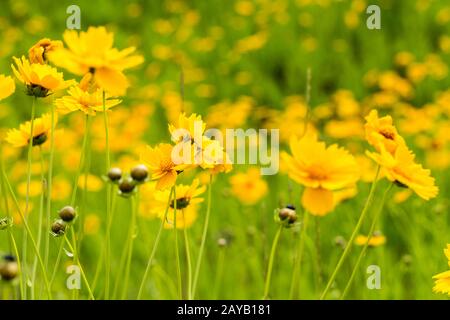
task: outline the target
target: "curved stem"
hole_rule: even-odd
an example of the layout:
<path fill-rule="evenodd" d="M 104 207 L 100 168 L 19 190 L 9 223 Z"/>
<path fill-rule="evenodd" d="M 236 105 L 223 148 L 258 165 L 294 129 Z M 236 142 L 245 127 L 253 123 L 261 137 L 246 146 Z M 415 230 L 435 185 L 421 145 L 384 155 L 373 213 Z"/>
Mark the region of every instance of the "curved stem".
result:
<path fill-rule="evenodd" d="M 320 300 L 324 300 L 326 296 L 335 280 L 338 273 L 350 251 L 356 237 L 361 227 L 363 221 L 365 217 L 372 202 L 377 184 L 378 182 L 378 178 L 380 170 L 380 166 L 378 166 L 375 178 L 372 183 L 370 191 L 367 199 L 360 216 L 358 221 L 344 250 L 325 288 L 321 296 L 320 295 Z"/>
<path fill-rule="evenodd" d="M 367 239 L 362 249 L 355 265 L 353 268 L 351 275 L 343 292 L 340 298 L 342 300 L 344 299 L 351 287 L 351 285 L 355 277 L 360 264 L 367 251 L 370 239 L 373 235 L 379 218 L 383 209 L 385 202 L 387 196 L 389 192 L 393 185 L 391 182 L 386 189 L 381 200 L 380 207 L 376 213 L 374 217 L 368 234 Z"/>
<path fill-rule="evenodd" d="M 301 223 L 300 235 L 298 241 L 297 255 L 295 259 L 290 291 L 290 299 L 297 299 L 298 297 L 299 284 L 300 280 L 301 265 L 304 249 L 306 234 L 309 218 L 309 213 L 306 211 L 304 211 L 302 225 Z"/>
<path fill-rule="evenodd" d="M 187 269 L 188 277 L 188 287 L 187 285 L 188 292 L 187 297 L 188 295 L 188 300 L 192 300 L 192 290 L 191 292 L 192 286 L 192 267 L 190 249 L 188 233 L 186 226 L 186 224 L 184 221 L 184 230 L 183 228 L 184 237 L 185 249 L 187 262 L 187 266 L 188 270 Z M 183 219 L 185 222 L 184 212 L 183 214 Z"/>
<path fill-rule="evenodd" d="M 212 174 L 210 174 L 209 184 L 208 189 L 208 193 L 207 208 L 204 226 L 203 230 L 202 235 L 201 243 L 198 258 L 196 264 L 192 289 L 192 298 L 194 299 L 195 297 L 198 280 L 199 275 L 205 246 L 208 228 L 210 216 L 211 208 L 211 202 L 212 180 Z"/>
<path fill-rule="evenodd" d="M 86 287 L 89 295 L 89 297 L 91 300 L 95 300 L 95 298 L 93 294 L 87 279 L 85 273 L 79 260 L 78 257 L 74 258 L 76 263 L 80 269 L 80 272 Z M 64 239 L 66 242 L 69 248 L 72 252 L 75 252 L 76 251 L 75 246 L 72 246 L 72 245 L 66 236 Z"/>
<path fill-rule="evenodd" d="M 24 214 L 21 209 L 19 204 L 7 177 L 3 170 L 3 178 L 7 186 L 12 198 L 15 205 L 23 222 L 27 236 L 29 237 L 35 254 L 36 254 L 41 271 L 43 275 L 45 285 L 47 293 L 48 299 L 52 300 L 52 296 L 45 268 L 41 257 L 35 240 L 32 233 L 27 221 L 25 218 Z"/>
<path fill-rule="evenodd" d="M 155 242 L 144 273 L 138 293 L 137 300 L 140 300 L 142 296 L 144 287 L 146 281 L 155 255 L 157 250 L 164 225 L 167 219 L 168 210 L 170 206 L 171 201 L 174 190 L 175 187 L 172 187 L 172 188 L 169 195 L 168 201 L 158 232 L 156 236 Z"/>
<path fill-rule="evenodd" d="M 271 279 L 275 254 L 276 251 L 283 226 L 282 227 L 281 223 L 275 235 L 274 240 L 273 240 L 270 254 L 268 267 L 266 275 L 266 276 L 263 299 L 266 300 L 268 299 L 270 288 Z"/>

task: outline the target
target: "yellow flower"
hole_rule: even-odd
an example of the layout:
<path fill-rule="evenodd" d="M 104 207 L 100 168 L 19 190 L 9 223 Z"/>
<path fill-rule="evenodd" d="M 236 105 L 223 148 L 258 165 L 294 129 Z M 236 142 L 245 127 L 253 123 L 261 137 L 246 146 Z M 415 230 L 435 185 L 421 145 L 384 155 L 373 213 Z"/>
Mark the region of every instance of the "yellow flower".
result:
<path fill-rule="evenodd" d="M 223 147 L 218 140 L 213 140 L 203 136 L 202 150 L 198 150 L 202 156 L 200 163 L 200 167 L 204 169 L 210 169 L 210 173 L 220 173 L 222 172 L 227 173 L 232 170 L 232 166 L 231 161 L 226 151 L 224 151 Z"/>
<path fill-rule="evenodd" d="M 29 49 L 29 59 L 31 63 L 44 64 L 47 62 L 47 54 L 50 52 L 54 51 L 55 49 L 62 48 L 64 44 L 60 41 L 53 41 L 47 38 L 45 38 L 40 40 L 34 45 Z"/>
<path fill-rule="evenodd" d="M 55 201 L 62 201 L 67 199 L 70 195 L 70 193 L 72 189 L 71 183 L 65 178 L 61 176 L 57 176 L 53 178 L 53 180 L 51 198 Z"/>
<path fill-rule="evenodd" d="M 12 66 L 13 71 L 19 81 L 27 86 L 27 94 L 36 97 L 46 97 L 55 91 L 63 89 L 69 86 L 73 82 L 69 81 L 64 81 L 63 74 L 57 71 L 57 69 L 46 64 L 30 63 L 24 56 L 20 59 L 13 57 L 16 67 Z"/>
<path fill-rule="evenodd" d="M 433 288 L 433 292 L 448 294 L 450 297 L 450 270 L 443 272 L 433 276 L 433 279 L 435 279 L 435 285 Z M 448 264 L 450 268 L 450 244 L 447 244 L 447 248 L 443 250 L 448 260 Z"/>
<path fill-rule="evenodd" d="M 204 186 L 199 187 L 199 180 L 195 179 L 190 186 L 181 184 L 175 186 L 176 198 L 176 205 L 177 209 L 176 214 L 176 225 L 177 229 L 189 228 L 197 218 L 197 211 L 199 203 L 203 202 L 203 198 L 197 197 L 206 191 L 206 187 Z M 164 219 L 164 213 L 169 200 L 170 192 L 168 189 L 163 191 L 156 191 L 154 195 L 154 210 L 160 219 Z M 166 228 L 174 228 L 175 206 L 175 201 L 171 199 L 165 225 Z"/>
<path fill-rule="evenodd" d="M 268 192 L 268 186 L 266 181 L 261 178 L 260 172 L 258 168 L 250 168 L 244 173 L 238 173 L 232 176 L 230 180 L 232 194 L 236 196 L 243 204 L 248 205 L 252 205 L 256 203 L 262 199 Z"/>
<path fill-rule="evenodd" d="M 18 194 L 23 197 L 26 197 L 27 193 L 28 193 L 30 197 L 35 197 L 39 195 L 43 192 L 44 188 L 42 181 L 38 180 L 31 180 L 29 186 L 29 194 L 28 191 L 28 184 L 26 181 L 19 184 L 17 188 Z"/>
<path fill-rule="evenodd" d="M 0 75 L 0 101 L 10 96 L 15 90 L 15 84 L 13 79 L 9 76 Z"/>
<path fill-rule="evenodd" d="M 146 147 L 141 156 L 141 160 L 149 169 L 152 173 L 151 180 L 157 180 L 156 190 L 163 190 L 171 187 L 175 185 L 176 179 L 178 174 L 188 167 L 185 165 L 176 165 L 172 160 L 172 153 L 173 145 L 163 143 L 153 148 L 149 146 Z"/>
<path fill-rule="evenodd" d="M 85 182 L 87 191 L 96 192 L 100 191 L 103 187 L 104 184 L 102 179 L 96 176 L 91 174 L 87 174 L 87 176 L 83 174 L 79 177 L 78 182 L 78 187 L 82 189 L 83 189 L 85 188 Z"/>
<path fill-rule="evenodd" d="M 82 90 L 79 86 L 72 86 L 68 91 L 68 95 L 58 99 L 55 102 L 58 111 L 64 114 L 79 110 L 89 115 L 94 115 L 98 112 L 102 112 L 104 110 L 103 105 L 103 93 L 101 89 L 97 89 L 91 93 L 87 91 Z M 105 106 L 106 110 L 107 110 L 121 103 L 121 100 L 117 99 L 108 99 L 105 96 Z"/>
<path fill-rule="evenodd" d="M 172 137 L 172 141 L 176 143 L 184 141 L 191 141 L 192 143 L 197 140 L 197 142 L 202 141 L 202 137 L 204 130 L 205 132 L 206 125 L 203 121 L 201 116 L 196 114 L 192 114 L 188 117 L 185 113 L 179 115 L 177 126 L 175 125 L 169 124 L 169 131 Z"/>
<path fill-rule="evenodd" d="M 99 216 L 95 214 L 88 214 L 85 219 L 84 224 L 84 231 L 86 235 L 93 235 L 97 234 L 100 227 L 100 221 L 101 223 Z"/>
<path fill-rule="evenodd" d="M 398 134 L 397 130 L 393 124 L 392 117 L 388 116 L 383 117 L 379 119 L 377 110 L 372 110 L 366 118 L 366 122 L 365 126 L 366 136 L 367 141 L 378 151 L 380 151 L 382 145 L 389 153 L 394 154 L 396 149 L 398 145 L 404 145 L 405 143 L 403 138 Z"/>
<path fill-rule="evenodd" d="M 299 139 L 294 136 L 291 138 L 290 145 L 292 156 L 283 151 L 282 158 L 284 162 L 290 178 L 302 185 L 306 187 L 302 196 L 302 204 L 311 214 L 321 216 L 325 215 L 333 210 L 336 204 L 334 200 L 333 191 L 343 189 L 354 185 L 359 178 L 359 168 L 353 156 L 344 149 L 337 146 L 336 144 L 326 147 L 325 143 L 318 141 L 317 136 L 311 132 L 307 132 L 303 138 Z"/>
<path fill-rule="evenodd" d="M 40 117 L 34 120 L 32 144 L 33 146 L 37 146 L 41 145 L 46 142 L 46 141 L 51 129 L 51 114 L 45 114 Z M 19 126 L 19 129 L 12 129 L 7 132 L 7 136 L 5 140 L 13 146 L 16 147 L 20 147 L 27 146 L 30 140 L 31 126 L 31 122 L 27 121 Z M 55 117 L 55 124 L 57 120 L 57 117 Z"/>
<path fill-rule="evenodd" d="M 78 33 L 74 30 L 69 30 L 65 31 L 63 37 L 68 48 L 60 48 L 48 53 L 49 60 L 56 65 L 64 68 L 76 75 L 84 75 L 89 72 L 94 74 L 97 82 L 101 88 L 113 95 L 123 95 L 129 86 L 129 82 L 123 73 L 126 69 L 137 66 L 143 62 L 143 57 L 139 55 L 131 55 L 135 50 L 134 46 L 123 50 L 119 50 L 113 47 L 114 37 L 113 33 L 108 33 L 105 27 L 89 27 L 87 31 Z"/>
<path fill-rule="evenodd" d="M 386 243 L 386 237 L 379 232 L 374 232 L 374 234 L 370 238 L 368 242 L 368 246 L 373 247 L 381 246 L 382 245 Z M 367 243 L 368 237 L 364 235 L 358 235 L 355 240 L 355 244 L 359 246 L 363 246 Z"/>
<path fill-rule="evenodd" d="M 406 145 L 402 144 L 397 147 L 394 154 L 392 154 L 385 149 L 383 145 L 381 145 L 380 153 L 373 153 L 366 151 L 367 155 L 382 167 L 384 173 L 389 180 L 401 186 L 410 188 L 423 199 L 428 200 L 437 196 L 439 190 L 435 185 L 435 180 L 431 175 L 431 171 L 414 162 L 415 155 L 408 149 Z"/>

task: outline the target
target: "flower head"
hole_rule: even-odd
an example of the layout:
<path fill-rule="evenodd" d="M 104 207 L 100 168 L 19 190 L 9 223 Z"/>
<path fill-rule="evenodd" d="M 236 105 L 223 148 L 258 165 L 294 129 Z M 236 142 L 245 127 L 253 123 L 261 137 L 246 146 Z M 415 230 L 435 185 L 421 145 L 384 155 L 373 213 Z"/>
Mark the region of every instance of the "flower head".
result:
<path fill-rule="evenodd" d="M 397 130 L 393 124 L 392 116 L 386 116 L 379 119 L 377 110 L 372 110 L 366 118 L 366 122 L 365 126 L 366 136 L 367 141 L 378 151 L 380 151 L 382 147 L 386 150 L 392 154 L 395 153 L 396 148 L 400 145 L 404 145 L 405 143 L 403 138 L 398 134 Z"/>
<path fill-rule="evenodd" d="M 26 85 L 27 89 L 27 94 L 36 97 L 45 97 L 51 94 L 52 92 L 66 88 L 71 84 L 71 81 L 64 81 L 63 74 L 57 71 L 57 69 L 46 64 L 30 63 L 24 56 L 20 59 L 13 57 L 16 67 L 12 66 L 13 71 L 19 81 Z"/>
<path fill-rule="evenodd" d="M 63 47 L 63 43 L 60 41 L 54 41 L 47 38 L 45 38 L 40 40 L 34 45 L 29 49 L 29 59 L 31 63 L 44 64 L 47 62 L 47 54 L 55 50 Z"/>
<path fill-rule="evenodd" d="M 433 276 L 433 279 L 435 279 L 435 285 L 433 288 L 433 292 L 448 294 L 450 297 L 450 270 L 443 272 Z M 447 248 L 443 250 L 448 260 L 448 264 L 450 268 L 450 244 L 447 244 Z"/>
<path fill-rule="evenodd" d="M 13 79 L 9 76 L 0 75 L 0 100 L 2 100 L 10 96 L 15 90 L 15 84 Z"/>
<path fill-rule="evenodd" d="M 364 246 L 368 241 L 368 246 L 371 247 L 375 247 L 383 245 L 386 243 L 386 237 L 379 232 L 374 232 L 372 236 L 371 236 L 369 240 L 368 237 L 363 235 L 358 235 L 355 240 L 355 244 L 359 246 Z"/>
<path fill-rule="evenodd" d="M 56 65 L 64 68 L 76 75 L 84 75 L 89 72 L 94 74 L 97 82 L 101 88 L 113 95 L 123 95 L 129 86 L 129 82 L 123 73 L 126 69 L 137 66 L 143 62 L 143 57 L 139 55 L 131 55 L 135 50 L 134 46 L 120 51 L 113 47 L 114 37 L 113 33 L 107 32 L 106 27 L 89 27 L 87 31 L 78 32 L 74 30 L 69 30 L 65 31 L 63 37 L 68 48 L 58 48 L 48 54 L 49 59 Z"/>
<path fill-rule="evenodd" d="M 173 146 L 169 144 L 162 143 L 153 148 L 148 145 L 141 156 L 141 160 L 148 168 L 151 172 L 151 180 L 157 180 L 156 189 L 159 190 L 163 190 L 174 186 L 178 174 L 188 167 L 185 165 L 177 165 L 173 162 L 172 157 L 172 152 Z"/>
<path fill-rule="evenodd" d="M 52 126 L 51 121 L 51 114 L 45 114 L 40 117 L 34 120 L 32 144 L 33 146 L 37 146 L 42 145 L 46 141 Z M 19 126 L 19 129 L 12 129 L 7 132 L 6 141 L 15 147 L 21 147 L 26 146 L 30 143 L 31 123 L 32 122 L 28 121 Z M 57 119 L 55 119 L 56 124 Z"/>
<path fill-rule="evenodd" d="M 291 179 L 306 187 L 302 197 L 302 205 L 311 213 L 317 215 L 324 215 L 332 211 L 336 203 L 333 197 L 333 191 L 343 189 L 354 185 L 359 178 L 359 171 L 358 166 L 353 156 L 347 151 L 334 144 L 328 147 L 322 142 L 318 141 L 317 136 L 309 131 L 300 140 L 294 136 L 291 138 L 290 145 L 292 156 L 286 153 L 281 154 L 284 161 L 286 168 Z"/>
<path fill-rule="evenodd" d="M 188 117 L 185 113 L 180 113 L 177 125 L 169 124 L 169 129 L 171 136 L 172 141 L 176 143 L 186 141 L 190 141 L 191 143 L 198 142 L 202 141 L 202 136 L 205 130 L 206 125 L 203 121 L 201 116 L 196 114 L 192 114 Z"/>

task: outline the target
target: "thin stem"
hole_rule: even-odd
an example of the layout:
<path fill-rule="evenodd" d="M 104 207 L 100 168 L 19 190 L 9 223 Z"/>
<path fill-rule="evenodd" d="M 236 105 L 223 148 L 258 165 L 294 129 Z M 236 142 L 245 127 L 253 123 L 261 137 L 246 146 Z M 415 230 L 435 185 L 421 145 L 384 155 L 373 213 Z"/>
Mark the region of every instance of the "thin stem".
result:
<path fill-rule="evenodd" d="M 318 287 L 319 289 L 322 285 L 322 281 L 323 281 L 322 277 L 321 260 L 321 249 L 320 242 L 321 238 L 320 231 L 320 220 L 321 218 L 317 216 L 314 217 L 315 227 L 315 241 L 316 257 L 316 261 L 318 277 L 317 279 L 318 283 Z"/>
<path fill-rule="evenodd" d="M 220 289 L 223 272 L 225 257 L 225 250 L 224 246 L 219 248 L 219 253 L 217 262 L 216 273 L 214 284 L 213 299 L 218 299 L 218 294 Z"/>
<path fill-rule="evenodd" d="M 44 281 L 48 297 L 51 301 L 52 296 L 45 268 L 41 257 L 35 240 L 32 233 L 27 221 L 25 218 L 24 214 L 21 209 L 10 183 L 4 171 L 3 170 L 2 174 L 12 198 L 15 205 L 19 213 L 24 225 L 27 236 L 29 237 L 33 247 L 33 249 L 38 258 L 39 265 L 41 269 L 44 279 Z"/>
<path fill-rule="evenodd" d="M 187 269 L 188 277 L 188 300 L 192 300 L 192 267 L 190 249 L 189 241 L 188 232 L 186 225 L 184 213 L 183 214 L 184 227 L 183 231 L 184 235 L 185 250 L 187 262 L 187 266 L 188 270 Z"/>
<path fill-rule="evenodd" d="M 75 177 L 74 186 L 72 192 L 71 201 L 71 205 L 73 208 L 75 204 L 78 187 L 78 182 L 81 175 L 81 172 L 84 166 L 86 154 L 88 136 L 90 135 L 90 119 L 89 115 L 86 115 L 85 120 L 85 130 L 82 145 L 78 169 Z"/>
<path fill-rule="evenodd" d="M 179 299 L 182 299 L 183 294 L 182 293 L 182 289 L 181 268 L 181 264 L 179 252 L 178 236 L 177 221 L 177 205 L 176 190 L 176 186 L 174 187 L 173 196 L 174 216 L 173 220 L 173 224 L 175 239 L 175 251 L 176 257 L 177 271 L 178 289 Z"/>
<path fill-rule="evenodd" d="M 104 255 L 105 265 L 105 298 L 109 296 L 110 281 L 111 265 L 111 231 L 114 209 L 110 210 L 107 210 L 107 226 L 105 234 L 105 251 Z M 115 205 L 117 194 L 115 191 L 112 196 L 113 197 L 112 202 L 113 202 L 112 207 L 116 206 Z M 109 189 L 114 188 L 113 184 L 106 187 Z M 112 191 L 106 191 L 110 193 Z"/>
<path fill-rule="evenodd" d="M 106 159 L 105 164 L 106 168 L 105 173 L 110 169 L 111 165 L 110 155 L 109 136 L 109 127 L 107 111 L 106 106 L 106 95 L 105 91 L 102 92 L 103 112 L 103 116 L 105 131 L 105 155 Z M 108 251 L 104 258 L 109 260 L 105 262 L 105 299 L 109 299 L 110 283 L 110 256 Z M 111 188 L 107 188 L 106 193 L 107 191 L 106 198 L 106 211 L 107 221 L 111 220 Z M 110 250 L 109 246 L 106 250 Z M 107 245 L 110 246 L 109 242 Z"/>
<path fill-rule="evenodd" d="M 21 261 L 15 239 L 12 230 L 12 225 L 7 226 L 7 231 L 9 240 L 10 248 L 13 252 L 16 258 L 18 266 L 20 291 L 21 295 L 21 299 L 25 299 L 25 293 L 24 278 L 22 274 L 22 266 Z M 4 203 L 6 214 L 7 220 L 8 218 L 8 223 L 12 221 L 12 217 L 9 208 L 7 193 L 6 187 L 4 179 L 4 162 L 2 150 L 3 145 L 0 141 L 0 172 L 1 178 L 0 176 L 2 194 L 3 194 Z"/>
<path fill-rule="evenodd" d="M 209 223 L 211 208 L 211 204 L 212 182 L 212 174 L 210 174 L 208 189 L 208 193 L 207 208 L 205 220 L 199 252 L 194 275 L 194 279 L 192 289 L 192 298 L 194 299 L 195 297 L 197 286 L 199 276 L 200 272 L 201 264 L 206 241 L 207 234 Z"/>
<path fill-rule="evenodd" d="M 290 299 L 298 299 L 298 294 L 300 280 L 301 266 L 305 243 L 306 233 L 307 228 L 309 219 L 309 213 L 305 211 L 303 215 L 302 223 L 301 225 L 300 234 L 297 245 L 297 254 L 295 258 L 294 267 L 291 283 L 290 294 Z"/>
<path fill-rule="evenodd" d="M 379 209 L 375 214 L 364 245 L 362 249 L 355 265 L 353 268 L 351 275 L 343 292 L 340 298 L 342 300 L 345 298 L 349 291 L 360 264 L 365 255 L 368 248 L 369 243 L 370 239 L 373 235 L 378 221 L 384 206 L 386 198 L 394 183 L 390 183 L 386 189 L 382 197 Z"/>
<path fill-rule="evenodd" d="M 376 187 L 378 182 L 378 178 L 380 170 L 380 166 L 378 165 L 375 178 L 372 183 L 370 191 L 367 199 L 358 221 L 344 250 L 325 288 L 321 296 L 320 295 L 320 300 L 326 299 L 325 298 L 336 278 L 339 271 L 348 255 L 356 237 L 366 216 L 373 199 Z"/>
<path fill-rule="evenodd" d="M 40 204 L 39 217 L 38 226 L 37 245 L 40 252 L 41 247 L 42 237 L 43 222 L 44 208 L 44 200 L 45 188 L 44 167 L 44 163 L 42 149 L 39 145 L 40 162 L 41 168 L 41 175 L 42 191 L 40 199 Z M 35 299 L 36 289 L 36 283 L 37 260 L 37 256 L 35 256 L 32 272 L 32 279 L 31 284 L 32 282 L 31 299 L 33 300 Z"/>
<path fill-rule="evenodd" d="M 47 187 L 46 220 L 46 226 L 49 227 L 51 222 L 51 212 L 52 190 L 53 173 L 54 153 L 54 142 L 55 120 L 55 115 L 54 106 L 52 103 L 51 108 L 51 120 L 50 143 L 50 148 L 49 163 L 47 183 Z M 50 239 L 51 235 L 48 231 L 45 241 L 45 245 L 44 264 L 47 270 L 48 264 L 49 255 Z"/>
<path fill-rule="evenodd" d="M 123 301 L 126 297 L 127 293 L 130 274 L 132 257 L 133 253 L 133 247 L 135 235 L 137 214 L 139 203 L 139 189 L 136 195 L 136 200 L 133 196 L 131 200 L 132 206 L 132 213 L 129 232 L 128 235 L 128 248 L 126 264 L 125 270 L 124 283 L 122 290 L 122 295 L 121 297 Z"/>
<path fill-rule="evenodd" d="M 50 285 L 51 287 L 55 279 L 56 275 L 60 262 L 62 255 L 64 244 L 65 240 L 62 240 L 59 247 L 57 256 L 51 278 L 50 279 Z M 65 233 L 63 237 L 67 237 Z"/>
<path fill-rule="evenodd" d="M 169 196 L 168 201 L 158 232 L 156 236 L 155 242 L 151 253 L 144 273 L 138 293 L 137 300 L 140 300 L 142 296 L 144 287 L 146 281 L 154 258 L 157 250 L 164 225 L 167 219 L 167 216 L 171 201 L 174 190 L 175 187 L 172 187 Z"/>
<path fill-rule="evenodd" d="M 88 281 L 86 277 L 85 273 L 81 264 L 78 258 L 74 256 L 75 263 L 77 264 L 80 269 L 80 272 L 84 282 L 89 295 L 89 299 L 94 300 L 95 300 L 95 298 L 93 294 Z M 69 248 L 72 252 L 76 252 L 76 249 L 72 245 L 66 236 L 64 239 L 66 242 Z"/>
<path fill-rule="evenodd" d="M 274 259 L 276 251 L 283 226 L 282 227 L 281 223 L 275 235 L 274 240 L 273 240 L 271 249 L 266 277 L 265 282 L 263 299 L 266 300 L 269 298 L 270 285 L 273 267 Z"/>

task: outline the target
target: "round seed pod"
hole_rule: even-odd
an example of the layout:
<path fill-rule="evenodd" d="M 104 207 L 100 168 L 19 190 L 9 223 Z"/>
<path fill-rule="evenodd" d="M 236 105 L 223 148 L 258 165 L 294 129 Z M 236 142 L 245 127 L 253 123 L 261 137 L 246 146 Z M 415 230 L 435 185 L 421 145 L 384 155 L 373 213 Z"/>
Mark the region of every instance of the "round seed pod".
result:
<path fill-rule="evenodd" d="M 131 176 L 134 180 L 138 182 L 142 182 L 146 180 L 148 176 L 148 169 L 145 165 L 141 164 L 136 166 L 131 170 Z"/>
<path fill-rule="evenodd" d="M 59 217 L 65 222 L 69 222 L 73 221 L 76 216 L 76 212 L 74 208 L 70 206 L 64 206 L 58 213 Z"/>
<path fill-rule="evenodd" d="M 19 272 L 19 268 L 16 260 L 14 256 L 10 255 L 5 255 L 0 263 L 0 276 L 3 280 L 10 281 L 17 277 L 17 276 Z"/>
<path fill-rule="evenodd" d="M 228 244 L 227 238 L 226 240 L 224 237 L 222 237 L 218 239 L 218 243 L 217 241 L 219 247 L 226 247 Z"/>
<path fill-rule="evenodd" d="M 117 168 L 111 168 L 108 173 L 107 175 L 110 180 L 114 182 L 120 180 L 122 176 L 122 171 L 121 169 L 116 167 Z"/>
<path fill-rule="evenodd" d="M 296 222 L 297 220 L 297 215 L 295 211 L 291 211 L 288 218 L 290 220 L 288 220 L 290 224 L 292 224 Z"/>
<path fill-rule="evenodd" d="M 119 190 L 123 193 L 128 194 L 126 193 L 131 193 L 135 188 L 135 183 L 133 179 L 129 177 L 128 177 L 121 179 L 119 182 Z"/>
<path fill-rule="evenodd" d="M 54 235 L 59 236 L 63 235 L 65 233 L 66 225 L 63 220 L 56 220 L 51 226 L 51 230 Z"/>

